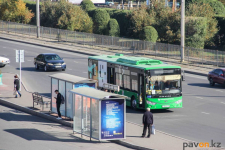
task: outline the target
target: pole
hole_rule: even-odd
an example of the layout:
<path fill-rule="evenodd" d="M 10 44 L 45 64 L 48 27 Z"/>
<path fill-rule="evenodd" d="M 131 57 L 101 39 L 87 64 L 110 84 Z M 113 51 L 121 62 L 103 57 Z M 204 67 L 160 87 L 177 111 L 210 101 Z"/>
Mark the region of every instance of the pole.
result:
<path fill-rule="evenodd" d="M 184 54 L 185 40 L 185 0 L 181 0 L 181 62 L 184 62 Z"/>
<path fill-rule="evenodd" d="M 39 14 L 40 16 L 39 11 L 39 0 L 36 0 L 36 17 L 37 31 L 37 38 L 40 38 L 40 17 Z"/>
<path fill-rule="evenodd" d="M 21 50 L 19 50 L 19 56 L 20 68 L 20 92 L 21 90 L 21 79 L 22 81 L 21 72 Z"/>

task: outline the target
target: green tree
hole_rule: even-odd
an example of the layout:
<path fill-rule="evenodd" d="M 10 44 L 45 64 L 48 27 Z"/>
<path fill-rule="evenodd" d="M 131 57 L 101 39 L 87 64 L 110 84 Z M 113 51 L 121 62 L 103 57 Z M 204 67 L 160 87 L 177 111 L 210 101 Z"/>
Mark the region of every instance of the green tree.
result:
<path fill-rule="evenodd" d="M 213 38 L 218 31 L 217 26 L 217 20 L 214 18 L 215 14 L 213 8 L 208 4 L 202 3 L 204 4 L 196 3 L 191 3 L 193 4 L 189 4 L 186 11 L 186 16 L 195 17 L 202 17 L 207 18 L 207 33 L 205 35 L 205 45 L 209 46 L 213 46 L 214 45 Z"/>
<path fill-rule="evenodd" d="M 199 48 L 203 49 L 205 44 L 205 37 L 207 33 L 207 18 L 201 17 L 187 17 L 185 21 L 186 21 L 185 27 L 185 31 L 186 35 L 185 40 L 186 46 L 192 47 Z"/>
<path fill-rule="evenodd" d="M 108 23 L 108 35 L 110 36 L 114 36 L 119 37 L 120 33 L 120 30 L 119 25 L 116 19 L 110 19 Z"/>
<path fill-rule="evenodd" d="M 155 23 L 155 14 L 153 13 L 149 14 L 147 11 L 147 9 L 146 5 L 142 5 L 141 8 L 138 9 L 133 11 L 132 12 L 130 15 L 131 25 L 130 29 L 133 37 L 135 38 L 139 38 L 141 31 L 142 33 L 143 27 L 153 25 L 151 24 Z"/>
<path fill-rule="evenodd" d="M 141 39 L 146 41 L 155 42 L 157 41 L 158 37 L 158 33 L 154 27 L 150 26 L 145 26 L 147 27 L 144 27 L 141 35 Z"/>
<path fill-rule="evenodd" d="M 94 13 L 93 19 L 94 25 L 94 33 L 99 34 L 107 34 L 107 26 L 110 19 L 110 17 L 106 10 L 104 9 L 96 9 Z"/>
<path fill-rule="evenodd" d="M 95 7 L 92 1 L 90 0 L 83 0 L 80 5 L 83 10 L 87 11 L 91 9 L 94 9 Z"/>
<path fill-rule="evenodd" d="M 87 13 L 78 6 L 76 6 L 66 1 L 61 1 L 57 3 L 46 2 L 44 3 L 43 4 L 41 16 L 41 22 L 43 26 L 54 27 L 64 29 L 79 31 L 83 32 L 87 32 L 92 33 L 93 25 L 92 19 L 89 17 Z"/>

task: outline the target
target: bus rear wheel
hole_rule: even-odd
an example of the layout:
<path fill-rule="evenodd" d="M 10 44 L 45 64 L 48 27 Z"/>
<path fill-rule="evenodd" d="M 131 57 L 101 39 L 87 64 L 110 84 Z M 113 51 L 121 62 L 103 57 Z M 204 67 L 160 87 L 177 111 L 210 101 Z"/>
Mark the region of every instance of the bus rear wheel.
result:
<path fill-rule="evenodd" d="M 137 108 L 137 103 L 134 97 L 133 97 L 131 101 L 131 105 L 132 109 L 136 110 Z"/>

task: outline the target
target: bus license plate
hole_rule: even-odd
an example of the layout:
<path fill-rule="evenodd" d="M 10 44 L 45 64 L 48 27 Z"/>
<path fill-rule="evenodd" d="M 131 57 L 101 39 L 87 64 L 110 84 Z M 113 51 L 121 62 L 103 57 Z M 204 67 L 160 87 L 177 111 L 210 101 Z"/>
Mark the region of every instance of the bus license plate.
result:
<path fill-rule="evenodd" d="M 161 107 L 165 108 L 166 107 L 170 107 L 170 105 L 164 105 Z"/>

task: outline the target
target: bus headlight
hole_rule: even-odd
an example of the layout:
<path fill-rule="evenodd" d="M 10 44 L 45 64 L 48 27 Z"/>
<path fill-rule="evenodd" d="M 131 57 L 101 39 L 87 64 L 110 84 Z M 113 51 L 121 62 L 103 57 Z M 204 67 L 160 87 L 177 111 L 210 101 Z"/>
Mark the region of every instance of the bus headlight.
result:
<path fill-rule="evenodd" d="M 182 101 L 183 100 L 179 100 L 174 103 L 178 104 L 182 102 Z"/>
<path fill-rule="evenodd" d="M 147 104 L 151 105 L 155 105 L 157 103 L 155 103 L 148 101 L 147 100 Z"/>

